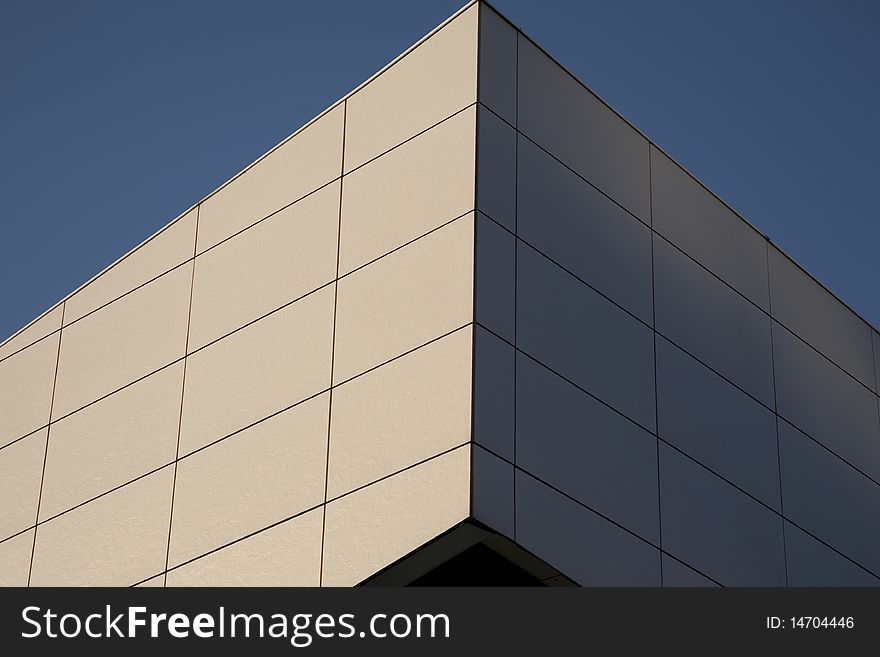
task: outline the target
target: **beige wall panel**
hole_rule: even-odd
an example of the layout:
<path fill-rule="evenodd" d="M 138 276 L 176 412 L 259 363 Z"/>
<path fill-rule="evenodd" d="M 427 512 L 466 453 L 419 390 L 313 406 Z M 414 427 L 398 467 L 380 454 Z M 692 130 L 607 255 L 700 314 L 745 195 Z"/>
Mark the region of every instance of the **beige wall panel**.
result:
<path fill-rule="evenodd" d="M 164 570 L 173 479 L 173 467 L 169 466 L 155 473 L 45 523 L 38 528 L 31 578 L 31 584 L 35 586 L 128 586 Z"/>
<path fill-rule="evenodd" d="M 182 460 L 178 464 L 171 538 L 169 567 L 173 567 L 323 502 L 325 476 L 329 393 L 325 393 L 243 431 Z"/>
<path fill-rule="evenodd" d="M 31 344 L 57 330 L 61 327 L 62 315 L 62 305 L 59 305 L 37 320 L 32 324 L 4 342 L 0 346 L 0 360 L 2 360 L 19 350 Z"/>
<path fill-rule="evenodd" d="M 474 224 L 472 214 L 456 221 L 340 280 L 338 290 L 334 377 L 334 383 L 338 383 L 472 321 Z"/>
<path fill-rule="evenodd" d="M 327 505 L 323 563 L 323 586 L 349 586 L 354 585 L 465 519 L 469 513 L 470 467 L 470 446 L 466 445 L 448 453 L 331 502 Z"/>
<path fill-rule="evenodd" d="M 175 460 L 183 379 L 183 365 L 181 361 L 63 419 L 52 425 L 40 509 L 40 519 L 44 520 Z"/>
<path fill-rule="evenodd" d="M 198 252 L 201 252 L 340 176 L 343 134 L 343 106 L 339 104 L 208 198 L 201 204 L 199 221 Z"/>
<path fill-rule="evenodd" d="M 329 388 L 333 326 L 334 292 L 332 284 L 188 357 L 180 439 L 180 454 L 184 455 L 323 390 Z"/>
<path fill-rule="evenodd" d="M 23 587 L 27 586 L 34 535 L 34 530 L 31 530 L 0 543 L 0 587 Z"/>
<path fill-rule="evenodd" d="M 191 351 L 198 348 L 299 297 L 334 279 L 336 275 L 337 242 L 340 182 L 326 187 L 198 257 L 195 271 L 189 345 Z"/>
<path fill-rule="evenodd" d="M 67 300 L 64 315 L 65 326 L 91 311 L 117 298 L 193 257 L 195 244 L 197 212 L 195 207 L 174 223 L 163 230 L 111 268 L 77 292 Z"/>
<path fill-rule="evenodd" d="M 344 178 L 340 250 L 340 274 L 344 274 L 420 236 L 454 218 L 474 209 L 475 159 L 475 131 L 476 109 L 472 107 L 397 148 Z"/>
<path fill-rule="evenodd" d="M 189 563 L 168 573 L 167 586 L 319 586 L 323 509 L 318 508 Z"/>
<path fill-rule="evenodd" d="M 472 328 L 467 327 L 353 380 L 334 390 L 331 426 L 328 497 L 333 498 L 463 443 L 469 439 L 471 426 Z"/>
<path fill-rule="evenodd" d="M 52 418 L 57 419 L 182 357 L 185 350 L 192 272 L 192 262 L 178 268 L 82 320 L 64 328 L 61 348 Z"/>
<path fill-rule="evenodd" d="M 134 586 L 137 587 L 145 587 L 160 588 L 165 586 L 165 578 L 164 574 L 156 576 Z"/>
<path fill-rule="evenodd" d="M 442 120 L 476 100 L 477 36 L 478 6 L 474 5 L 389 68 L 348 99 L 345 147 L 345 170 L 349 171 Z"/>
<path fill-rule="evenodd" d="M 48 427 L 0 450 L 0 540 L 35 525 L 39 496 Z"/>
<path fill-rule="evenodd" d="M 0 362 L 0 446 L 6 445 L 48 424 L 51 407 L 60 332 L 48 337 Z"/>

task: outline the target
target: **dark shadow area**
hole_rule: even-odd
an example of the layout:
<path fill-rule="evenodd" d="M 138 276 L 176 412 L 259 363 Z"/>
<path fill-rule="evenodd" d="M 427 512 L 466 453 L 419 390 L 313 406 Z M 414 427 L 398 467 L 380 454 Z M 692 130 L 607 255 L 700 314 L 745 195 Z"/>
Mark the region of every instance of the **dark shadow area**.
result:
<path fill-rule="evenodd" d="M 543 582 L 482 543 L 478 543 L 460 553 L 411 582 L 408 586 L 544 586 Z"/>
<path fill-rule="evenodd" d="M 452 528 L 361 582 L 358 586 L 517 586 L 576 586 L 575 582 L 517 544 L 474 519 L 469 519 Z"/>

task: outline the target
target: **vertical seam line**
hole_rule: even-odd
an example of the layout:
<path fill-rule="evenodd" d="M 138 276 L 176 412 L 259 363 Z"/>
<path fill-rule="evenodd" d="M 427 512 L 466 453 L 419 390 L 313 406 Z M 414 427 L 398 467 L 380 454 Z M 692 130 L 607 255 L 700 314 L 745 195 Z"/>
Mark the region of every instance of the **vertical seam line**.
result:
<path fill-rule="evenodd" d="M 163 587 L 167 587 L 167 577 L 170 555 L 170 546 L 173 521 L 173 513 L 176 490 L 176 480 L 180 455 L 180 443 L 182 428 L 182 421 L 185 393 L 185 387 L 191 320 L 191 316 L 194 288 L 194 282 L 197 259 L 196 255 L 198 243 L 199 220 L 201 203 L 196 206 L 196 221 L 194 250 L 190 292 L 185 343 L 178 424 L 177 440 L 174 464 L 171 501 L 169 515 L 168 535 L 167 537 L 165 567 L 163 573 Z"/>
<path fill-rule="evenodd" d="M 774 416 L 776 435 L 777 469 L 780 508 L 779 510 L 782 522 L 783 560 L 786 586 L 789 587 L 789 576 L 787 560 L 787 550 L 781 468 L 781 453 L 779 429 L 779 415 L 775 368 L 775 346 L 773 335 L 772 296 L 770 273 L 769 254 L 770 243 L 765 238 L 765 252 L 767 272 L 768 314 L 770 333 L 771 359 L 771 369 L 773 389 Z"/>
<path fill-rule="evenodd" d="M 655 233 L 653 226 L 653 182 L 652 159 L 652 146 L 649 142 L 648 147 L 649 181 L 649 207 L 651 263 L 652 314 L 653 361 L 655 416 L 656 452 L 656 466 L 658 501 L 658 542 L 660 546 L 659 572 L 660 576 L 660 587 L 664 586 L 662 523 L 662 501 L 660 455 L 659 400 L 657 366 L 657 337 L 656 314 L 656 282 L 654 252 Z"/>
<path fill-rule="evenodd" d="M 53 382 L 48 422 L 46 429 L 47 433 L 43 460 L 35 521 L 33 541 L 28 573 L 27 586 L 30 587 L 31 582 L 37 535 L 39 524 L 39 518 L 48 452 L 52 423 L 52 415 L 54 411 L 54 403 L 60 359 L 61 344 L 63 333 L 66 304 L 66 300 L 62 302 L 62 308 L 61 327 L 58 332 L 59 336 L 56 354 L 56 360 L 53 378 Z"/>
<path fill-rule="evenodd" d="M 477 356 L 477 293 L 479 288 L 478 253 L 479 197 L 480 148 L 479 131 L 481 111 L 480 104 L 480 72 L 482 61 L 481 53 L 483 8 L 482 3 L 478 3 L 477 14 L 475 96 L 474 154 L 473 235 L 472 260 L 472 323 L 470 405 L 470 471 L 469 476 L 470 482 L 468 494 L 469 498 L 469 517 L 474 517 L 474 500 L 476 492 L 475 459 L 475 446 L 476 442 L 475 429 L 477 368 L 476 360 Z"/>
<path fill-rule="evenodd" d="M 338 204 L 336 270 L 334 284 L 334 296 L 331 347 L 330 378 L 330 385 L 328 395 L 328 417 L 327 440 L 325 458 L 325 483 L 322 509 L 321 550 L 319 566 L 319 587 L 323 586 L 323 571 L 325 544 L 327 505 L 327 501 L 329 482 L 329 467 L 333 393 L 334 385 L 335 351 L 340 258 L 341 248 L 341 230 L 343 195 L 343 190 L 345 174 L 345 162 L 344 164 L 347 112 L 347 98 L 343 103 L 343 119 L 341 153 L 341 172 L 339 182 L 340 186 Z"/>
<path fill-rule="evenodd" d="M 518 146 L 520 139 L 520 134 L 518 128 L 518 79 L 518 64 L 520 33 L 516 28 L 515 33 L 515 42 L 514 116 L 514 259 L 514 294 L 513 311 L 514 317 L 513 338 L 514 346 L 517 346 L 518 304 L 518 252 L 519 248 L 518 227 Z M 517 444 L 517 402 L 518 398 L 517 387 L 518 383 L 517 374 L 517 362 L 519 358 L 514 347 L 513 358 L 513 454 L 514 469 L 513 488 L 513 537 L 516 541 L 517 531 L 517 488 L 516 484 Z"/>

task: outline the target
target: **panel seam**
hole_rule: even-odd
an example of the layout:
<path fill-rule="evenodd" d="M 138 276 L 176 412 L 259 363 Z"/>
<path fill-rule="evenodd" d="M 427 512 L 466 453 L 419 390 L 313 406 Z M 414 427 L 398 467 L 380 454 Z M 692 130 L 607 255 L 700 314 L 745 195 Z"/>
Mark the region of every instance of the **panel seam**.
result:
<path fill-rule="evenodd" d="M 343 191 L 345 176 L 345 151 L 347 112 L 347 98 L 343 103 L 342 147 L 340 167 L 341 171 L 338 204 L 336 270 L 334 285 L 333 313 L 330 362 L 330 385 L 328 399 L 328 412 L 327 435 L 325 458 L 325 477 L 322 509 L 321 550 L 319 563 L 318 582 L 319 587 L 323 586 L 323 579 L 327 508 L 328 502 L 330 449 L 332 418 L 332 409 L 335 368 L 335 351 L 338 305 L 338 291 L 340 279 L 339 275 L 341 251 Z"/>
<path fill-rule="evenodd" d="M 163 580 L 163 588 L 167 586 L 167 575 L 170 556 L 170 548 L 173 523 L 173 513 L 176 491 L 176 481 L 180 456 L 180 445 L 182 429 L 182 420 L 184 407 L 187 363 L 188 359 L 189 341 L 194 290 L 194 282 L 197 263 L 196 255 L 198 240 L 199 217 L 201 204 L 197 204 L 196 209 L 196 224 L 193 254 L 190 293 L 187 320 L 187 328 L 183 361 L 182 372 L 181 390 L 177 437 L 173 473 L 166 551 L 165 566 Z"/>
<path fill-rule="evenodd" d="M 56 352 L 56 361 L 54 370 L 52 392 L 50 400 L 49 421 L 46 430 L 46 440 L 44 451 L 37 505 L 32 546 L 28 572 L 27 587 L 31 587 L 31 583 L 39 522 L 39 518 L 43 489 L 45 480 L 45 476 L 52 422 L 52 415 L 54 411 L 54 402 L 57 385 L 57 380 L 60 363 L 61 342 L 62 342 L 64 323 L 64 314 L 66 307 L 66 300 L 62 304 L 62 310 L 61 327 L 58 332 L 58 344 Z"/>
<path fill-rule="evenodd" d="M 656 451 L 655 455 L 656 461 L 658 528 L 658 541 L 660 546 L 661 554 L 659 561 L 660 587 L 663 587 L 665 581 L 662 554 L 663 547 L 662 528 L 662 502 L 661 479 L 660 452 L 659 400 L 658 385 L 657 356 L 656 303 L 656 277 L 654 253 L 653 208 L 653 192 L 652 147 L 649 141 L 648 146 L 649 201 L 650 239 L 651 273 L 652 348 L 653 362 L 653 380 L 655 415 Z"/>

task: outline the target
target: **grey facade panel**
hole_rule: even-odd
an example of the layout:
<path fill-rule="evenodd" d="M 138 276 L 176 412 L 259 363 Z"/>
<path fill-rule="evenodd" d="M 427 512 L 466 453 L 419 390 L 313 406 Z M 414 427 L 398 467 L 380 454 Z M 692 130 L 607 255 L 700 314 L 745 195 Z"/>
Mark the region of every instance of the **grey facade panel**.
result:
<path fill-rule="evenodd" d="M 477 208 L 513 233 L 516 228 L 516 162 L 517 132 L 494 114 L 482 107 L 478 107 L 478 125 L 477 129 L 478 147 L 477 176 Z"/>
<path fill-rule="evenodd" d="M 769 258 L 772 313 L 777 320 L 874 391 L 875 387 L 871 338 L 871 328 L 860 318 L 773 246 L 769 246 Z"/>
<path fill-rule="evenodd" d="M 479 326 L 474 327 L 473 440 L 513 463 L 514 456 L 515 351 L 511 346 Z"/>
<path fill-rule="evenodd" d="M 657 549 L 521 471 L 516 471 L 516 542 L 584 586 L 660 586 L 660 553 Z"/>
<path fill-rule="evenodd" d="M 667 341 L 657 336 L 657 375 L 659 436 L 774 509 L 780 511 L 780 495 L 775 414 L 755 401 Z"/>
<path fill-rule="evenodd" d="M 839 368 L 774 321 L 773 330 L 778 410 L 780 415 L 840 456 L 875 479 L 880 479 L 880 419 L 877 415 L 877 397 Z"/>
<path fill-rule="evenodd" d="M 785 530 L 786 534 L 787 566 L 790 586 L 797 587 L 836 586 L 880 586 L 880 580 L 811 536 L 790 523 L 786 522 Z"/>
<path fill-rule="evenodd" d="M 650 221 L 648 141 L 527 39 L 520 34 L 518 56 L 518 129 L 646 223 Z"/>
<path fill-rule="evenodd" d="M 769 312 L 769 292 L 767 280 L 766 241 L 762 236 L 705 189 L 669 158 L 656 149 L 651 148 L 651 164 L 653 228 L 763 309 Z"/>
<path fill-rule="evenodd" d="M 650 229 L 526 138 L 520 136 L 518 148 L 517 230 L 520 237 L 647 323 L 652 324 L 651 267 Z"/>
<path fill-rule="evenodd" d="M 783 586 L 786 582 L 782 520 L 780 516 L 668 446 L 660 443 L 661 513 L 664 549 L 726 586 Z"/>
<path fill-rule="evenodd" d="M 770 408 L 774 407 L 771 331 L 769 316 L 697 264 L 661 237 L 654 235 L 654 254 L 656 330 L 748 392 Z"/>
<path fill-rule="evenodd" d="M 514 469 L 513 465 L 475 445 L 472 456 L 472 513 L 473 517 L 512 539 L 514 535 Z"/>
<path fill-rule="evenodd" d="M 783 503 L 786 517 L 876 574 L 880 573 L 880 486 L 852 468 L 785 422 L 779 421 Z"/>
<path fill-rule="evenodd" d="M 478 75 L 479 93 L 478 100 L 490 108 L 510 124 L 515 125 L 516 119 L 516 56 L 518 33 L 513 27 L 490 7 L 482 3 L 480 7 L 479 51 L 479 62 Z"/>
<path fill-rule="evenodd" d="M 475 320 L 513 344 L 515 325 L 515 271 L 516 241 L 513 235 L 477 211 L 476 215 L 475 256 Z"/>
<path fill-rule="evenodd" d="M 656 438 L 529 358 L 519 354 L 517 363 L 516 444 L 517 466 L 650 541 L 659 544 L 659 531 Z"/>
<path fill-rule="evenodd" d="M 664 553 L 662 556 L 662 564 L 663 586 L 668 587 L 711 588 L 718 587 L 718 584 Z"/>
<path fill-rule="evenodd" d="M 528 246 L 519 242 L 517 259 L 517 346 L 529 354 L 645 427 L 653 430 L 655 426 L 655 406 L 653 360 L 653 338 L 651 330 Z"/>
<path fill-rule="evenodd" d="M 872 331 L 873 341 L 873 354 L 875 365 L 875 373 L 876 389 L 879 395 L 880 393 L 880 334 L 876 331 Z"/>

